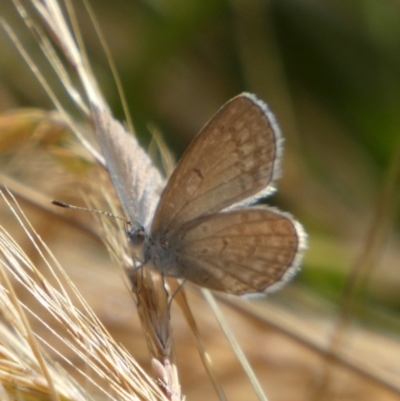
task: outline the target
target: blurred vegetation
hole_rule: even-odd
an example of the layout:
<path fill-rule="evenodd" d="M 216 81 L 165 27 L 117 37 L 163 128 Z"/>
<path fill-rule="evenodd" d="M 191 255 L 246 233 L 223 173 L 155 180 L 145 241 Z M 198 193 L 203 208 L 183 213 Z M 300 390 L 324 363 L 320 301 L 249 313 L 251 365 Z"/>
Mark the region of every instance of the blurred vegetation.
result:
<path fill-rule="evenodd" d="M 400 330 L 400 324 L 393 313 L 400 311 L 399 175 L 400 141 L 400 2 L 391 0 L 317 0 L 252 0 L 145 0 L 141 1 L 101 0 L 93 2 L 94 11 L 117 65 L 137 134 L 146 147 L 150 141 L 149 123 L 156 124 L 178 158 L 201 127 L 225 101 L 243 91 L 252 91 L 269 104 L 280 122 L 286 142 L 283 176 L 278 185 L 278 193 L 266 201 L 294 214 L 305 226 L 309 236 L 310 248 L 306 255 L 304 269 L 291 287 L 306 288 L 335 303 L 339 302 L 351 271 L 364 254 L 369 266 L 361 266 L 362 273 L 352 297 L 358 317 L 381 328 Z M 0 74 L 0 110 L 31 106 L 52 109 L 52 105 L 5 35 L 1 35 Z M 80 2 L 74 2 L 90 60 L 107 99 L 119 119 L 124 119 L 121 104 L 105 56 L 86 11 Z M 34 41 L 19 20 L 10 2 L 2 1 L 0 13 L 15 29 L 36 59 L 41 58 Z M 55 87 L 59 85 L 42 58 L 40 64 Z M 367 237 L 378 230 L 379 236 L 372 240 L 373 255 Z"/>

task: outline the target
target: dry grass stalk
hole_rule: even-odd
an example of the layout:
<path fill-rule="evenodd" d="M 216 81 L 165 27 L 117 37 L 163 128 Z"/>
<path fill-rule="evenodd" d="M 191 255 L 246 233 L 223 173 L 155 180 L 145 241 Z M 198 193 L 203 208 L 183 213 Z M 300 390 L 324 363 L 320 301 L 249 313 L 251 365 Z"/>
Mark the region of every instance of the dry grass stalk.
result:
<path fill-rule="evenodd" d="M 161 387 L 171 400 L 181 399 L 181 395 L 176 368 L 174 362 L 169 313 L 168 294 L 164 287 L 164 283 L 154 274 L 147 271 L 130 276 L 135 294 L 139 313 L 150 350 L 155 360 L 153 364 L 158 381 Z M 84 57 L 84 53 L 76 44 L 75 37 L 71 32 L 58 3 L 54 1 L 32 1 L 49 33 L 62 51 L 78 76 L 91 106 L 111 116 L 107 105 L 98 89 L 97 84 Z M 45 35 L 30 18 L 27 12 L 19 1 L 15 1 L 17 9 L 28 25 L 41 41 L 43 50 L 46 56 L 50 60 L 76 105 L 89 117 L 87 108 L 81 103 L 81 98 L 74 89 L 60 61 L 57 57 Z M 123 268 L 128 272 L 132 269 L 132 259 L 127 257 L 126 246 L 124 250 L 112 239 L 106 241 L 111 251 L 122 263 Z M 91 146 L 85 145 L 95 158 L 99 159 Z M 27 55 L 25 57 L 32 67 L 32 62 Z M 64 110 L 59 106 L 59 110 L 65 115 Z M 142 151 L 143 157 L 147 157 L 138 146 L 138 151 Z M 76 126 L 71 124 L 72 129 L 76 130 Z M 8 28 L 13 38 L 12 31 Z M 72 121 L 68 117 L 66 121 Z M 116 238 L 113 232 L 112 238 Z M 31 68 L 36 72 L 36 68 Z"/>
<path fill-rule="evenodd" d="M 152 364 L 157 380 L 169 399 L 176 400 L 181 399 L 181 393 L 176 365 L 174 359 L 170 321 L 170 315 L 169 294 L 166 289 L 166 284 L 161 277 L 148 269 L 141 269 L 132 275 L 133 261 L 135 255 L 131 255 L 127 242 L 124 228 L 117 226 L 113 220 L 98 217 L 98 221 L 102 228 L 102 237 L 110 253 L 119 266 L 123 266 L 130 280 L 130 284 L 137 307 L 146 341 L 152 357 Z M 113 211 L 112 199 L 108 199 L 110 205 Z"/>
<path fill-rule="evenodd" d="M 73 384 L 65 389 L 66 384 L 70 383 L 68 377 L 56 380 L 61 375 L 50 363 L 37 346 L 33 346 L 34 337 L 16 296 L 12 296 L 13 288 L 5 273 L 5 269 L 56 319 L 70 336 L 70 340 L 60 335 L 43 320 L 42 324 L 49 328 L 50 332 L 82 358 L 93 373 L 99 378 L 107 378 L 108 389 L 97 385 L 95 380 L 85 371 L 79 373 L 111 399 L 116 398 L 126 400 L 134 399 L 147 400 L 164 399 L 151 378 L 147 376 L 134 359 L 116 344 L 112 339 L 68 278 L 49 250 L 31 227 L 20 209 L 15 209 L 6 201 L 34 245 L 57 283 L 58 290 L 47 280 L 6 232 L 2 228 L 1 235 L 1 250 L 3 258 L 2 281 L 2 292 L 3 316 L 17 332 L 26 349 L 36 349 L 36 360 L 41 356 L 44 365 L 39 369 L 36 361 L 30 356 L 32 375 L 32 394 L 40 388 L 39 384 L 49 392 L 54 387 L 53 393 L 49 399 L 57 400 L 59 396 L 68 399 L 81 399 L 77 395 L 86 393 Z M 21 381 L 15 381 L 14 391 L 18 393 L 19 389 L 26 388 L 23 382 L 27 380 L 26 374 Z M 80 309 L 73 305 L 70 293 L 80 302 Z M 36 317 L 27 305 L 22 306 L 30 314 Z M 49 365 L 53 373 L 43 376 Z M 1 373 L 6 380 L 6 368 Z M 22 358 L 14 357 L 19 362 L 24 362 Z M 54 372 L 59 374 L 54 377 Z"/>

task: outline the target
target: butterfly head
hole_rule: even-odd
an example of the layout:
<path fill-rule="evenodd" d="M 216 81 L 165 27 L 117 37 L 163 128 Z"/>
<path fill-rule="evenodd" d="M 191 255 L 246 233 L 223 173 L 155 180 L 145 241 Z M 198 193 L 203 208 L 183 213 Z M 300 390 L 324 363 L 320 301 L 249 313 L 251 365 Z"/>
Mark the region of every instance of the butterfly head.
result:
<path fill-rule="evenodd" d="M 134 247 L 137 247 L 143 244 L 146 238 L 146 234 L 145 230 L 143 226 L 139 224 L 137 224 L 137 225 L 127 232 L 127 233 L 129 240 L 130 245 Z"/>

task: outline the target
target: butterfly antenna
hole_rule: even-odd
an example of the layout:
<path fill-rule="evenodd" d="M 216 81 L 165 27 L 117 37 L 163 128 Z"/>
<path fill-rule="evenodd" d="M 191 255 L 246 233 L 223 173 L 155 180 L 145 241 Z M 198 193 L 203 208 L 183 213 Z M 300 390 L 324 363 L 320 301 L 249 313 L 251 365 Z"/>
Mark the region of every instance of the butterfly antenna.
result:
<path fill-rule="evenodd" d="M 126 225 L 130 226 L 131 222 L 123 217 L 117 216 L 109 212 L 100 210 L 82 207 L 76 206 L 59 201 L 55 200 L 54 199 L 51 203 L 54 205 L 65 208 L 75 210 L 84 211 L 103 215 L 123 221 Z"/>

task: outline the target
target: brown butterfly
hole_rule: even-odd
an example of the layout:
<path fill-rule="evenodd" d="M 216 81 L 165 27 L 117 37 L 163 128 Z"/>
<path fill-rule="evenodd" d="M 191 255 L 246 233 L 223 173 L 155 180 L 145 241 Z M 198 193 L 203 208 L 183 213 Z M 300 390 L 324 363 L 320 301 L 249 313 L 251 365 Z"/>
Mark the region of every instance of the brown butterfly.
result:
<path fill-rule="evenodd" d="M 136 140 L 116 121 L 108 114 L 94 109 L 95 127 L 110 174 L 121 201 L 130 219 L 135 225 L 129 234 L 132 243 L 143 247 L 143 264 L 151 266 L 164 275 L 186 279 L 200 286 L 237 295 L 262 293 L 278 288 L 287 282 L 299 268 L 306 246 L 306 235 L 302 226 L 287 213 L 265 206 L 249 206 L 274 191 L 274 184 L 279 175 L 283 149 L 283 140 L 274 117 L 267 105 L 251 94 L 245 93 L 232 99 L 222 107 L 193 140 L 183 155 L 165 186 L 160 174 Z"/>

